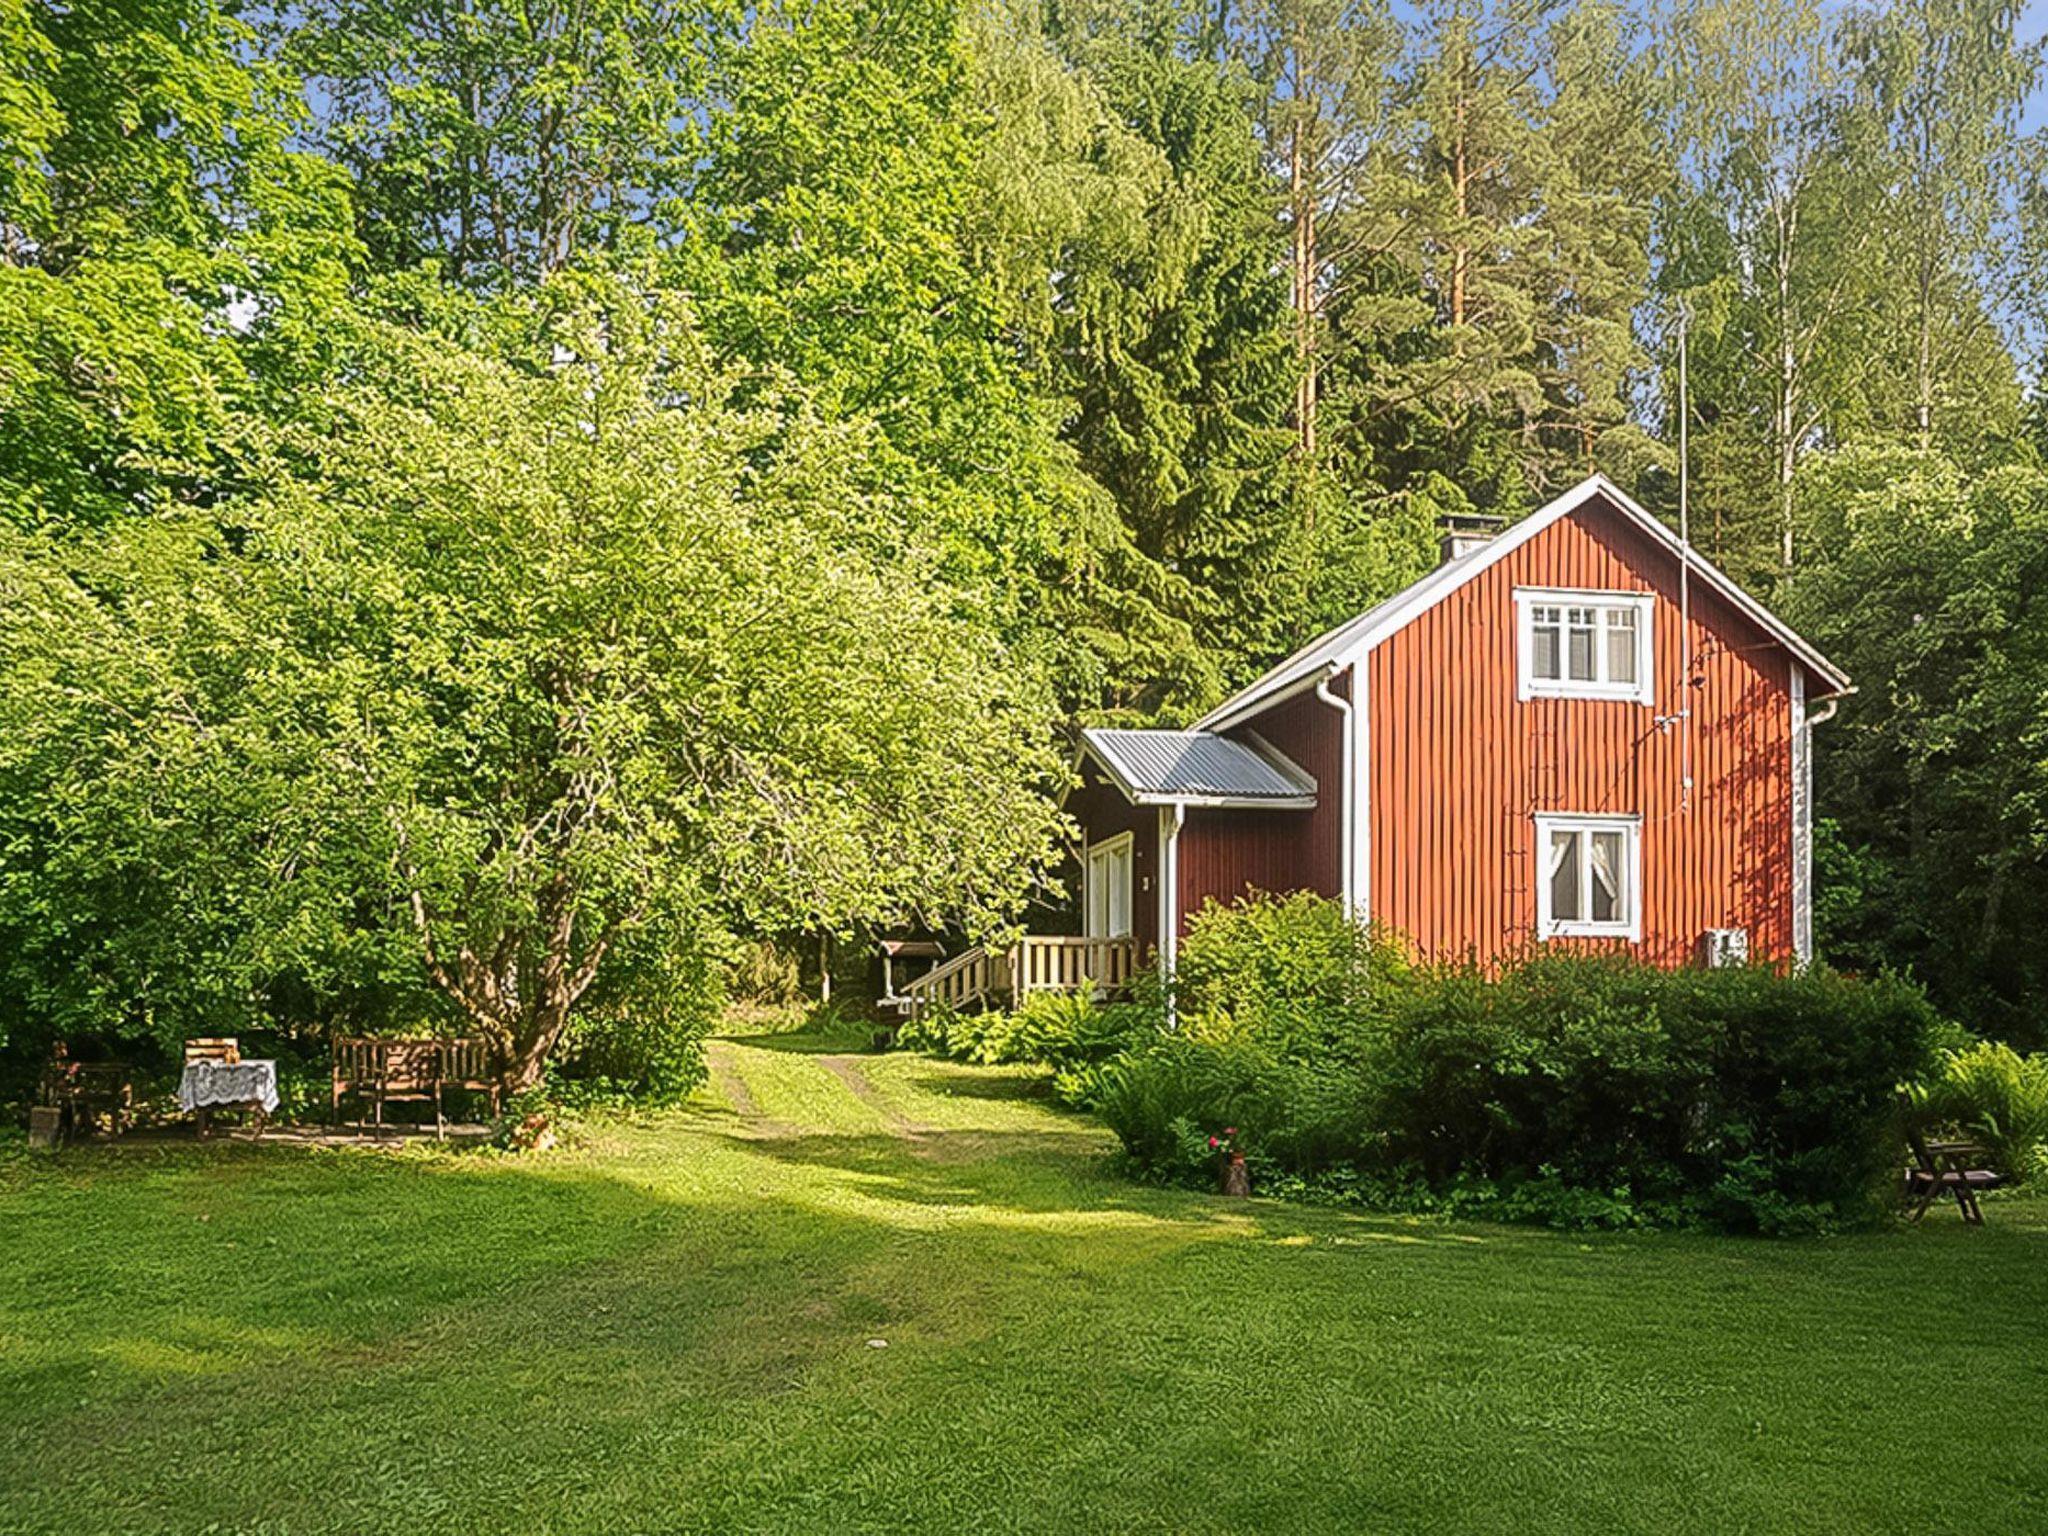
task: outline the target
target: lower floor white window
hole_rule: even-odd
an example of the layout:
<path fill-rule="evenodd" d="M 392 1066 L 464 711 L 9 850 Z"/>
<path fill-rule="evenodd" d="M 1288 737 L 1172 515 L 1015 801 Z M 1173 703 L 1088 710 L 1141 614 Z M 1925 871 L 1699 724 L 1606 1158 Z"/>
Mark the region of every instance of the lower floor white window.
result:
<path fill-rule="evenodd" d="M 1603 936 L 1640 939 L 1641 922 L 1640 822 L 1637 818 L 1562 815 L 1536 817 L 1538 864 L 1538 937 Z"/>
<path fill-rule="evenodd" d="M 1087 936 L 1094 938 L 1128 938 L 1132 931 L 1132 883 L 1134 838 L 1126 832 L 1089 848 L 1085 876 L 1085 927 Z"/>

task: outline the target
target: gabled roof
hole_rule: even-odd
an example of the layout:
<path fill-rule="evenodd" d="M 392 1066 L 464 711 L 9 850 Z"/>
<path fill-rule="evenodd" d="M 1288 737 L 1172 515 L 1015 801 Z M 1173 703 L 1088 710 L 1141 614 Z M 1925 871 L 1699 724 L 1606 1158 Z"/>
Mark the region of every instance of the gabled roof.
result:
<path fill-rule="evenodd" d="M 1316 781 L 1267 744 L 1250 745 L 1206 730 L 1112 729 L 1094 728 L 1082 731 L 1083 751 L 1096 760 L 1122 793 L 1135 804 L 1170 804 L 1305 809 L 1316 805 Z"/>
<path fill-rule="evenodd" d="M 1382 603 L 1316 639 L 1197 721 L 1197 729 L 1224 729 L 1352 664 L 1366 651 L 1464 583 L 1562 519 L 1599 498 L 1673 555 L 1688 562 L 1691 571 L 1791 652 L 1824 686 L 1816 698 L 1853 692 L 1848 676 L 1697 552 L 1684 544 L 1660 521 L 1603 475 L 1596 474 L 1492 539 L 1450 561 Z"/>

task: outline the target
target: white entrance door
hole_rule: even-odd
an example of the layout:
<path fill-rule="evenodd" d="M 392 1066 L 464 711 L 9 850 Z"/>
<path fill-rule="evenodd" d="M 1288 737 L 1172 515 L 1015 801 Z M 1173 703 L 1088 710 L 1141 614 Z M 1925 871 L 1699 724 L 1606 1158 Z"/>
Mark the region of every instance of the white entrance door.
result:
<path fill-rule="evenodd" d="M 1086 936 L 1103 939 L 1129 937 L 1132 928 L 1133 837 L 1128 832 L 1089 847 L 1087 858 L 1084 889 Z"/>

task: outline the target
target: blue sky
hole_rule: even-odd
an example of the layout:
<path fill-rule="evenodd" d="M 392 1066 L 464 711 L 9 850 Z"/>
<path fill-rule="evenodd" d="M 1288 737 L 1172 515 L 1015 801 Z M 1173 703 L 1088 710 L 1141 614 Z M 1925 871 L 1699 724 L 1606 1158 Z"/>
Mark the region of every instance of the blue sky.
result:
<path fill-rule="evenodd" d="M 2027 0 L 2019 30 L 2022 37 L 2031 40 L 2037 40 L 2048 34 L 2048 0 Z M 2029 128 L 2048 126 L 2048 91 L 2037 90 L 2028 108 L 2026 123 Z"/>

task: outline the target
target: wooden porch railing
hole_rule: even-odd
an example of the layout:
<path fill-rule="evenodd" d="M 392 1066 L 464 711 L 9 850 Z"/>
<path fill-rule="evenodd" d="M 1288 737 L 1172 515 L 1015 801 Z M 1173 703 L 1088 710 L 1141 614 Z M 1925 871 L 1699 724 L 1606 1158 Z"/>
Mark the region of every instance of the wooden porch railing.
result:
<path fill-rule="evenodd" d="M 1079 991 L 1086 987 L 1117 991 L 1128 984 L 1137 965 L 1137 945 L 1134 939 L 1102 939 L 1050 936 L 1028 936 L 1009 951 L 1010 991 L 1020 1001 L 1034 991 Z"/>
<path fill-rule="evenodd" d="M 1035 992 L 1117 991 L 1127 986 L 1139 966 L 1140 954 L 1137 940 L 1029 935 L 999 953 L 980 945 L 952 958 L 899 989 L 913 1017 L 932 1005 L 961 1008 L 1003 997 L 1018 1005 Z"/>
<path fill-rule="evenodd" d="M 930 1006 L 937 1005 L 959 1009 L 994 992 L 1000 968 L 999 958 L 982 946 L 976 946 L 946 961 L 899 988 L 899 997 L 908 1002 L 911 1015 L 915 1017 Z"/>

